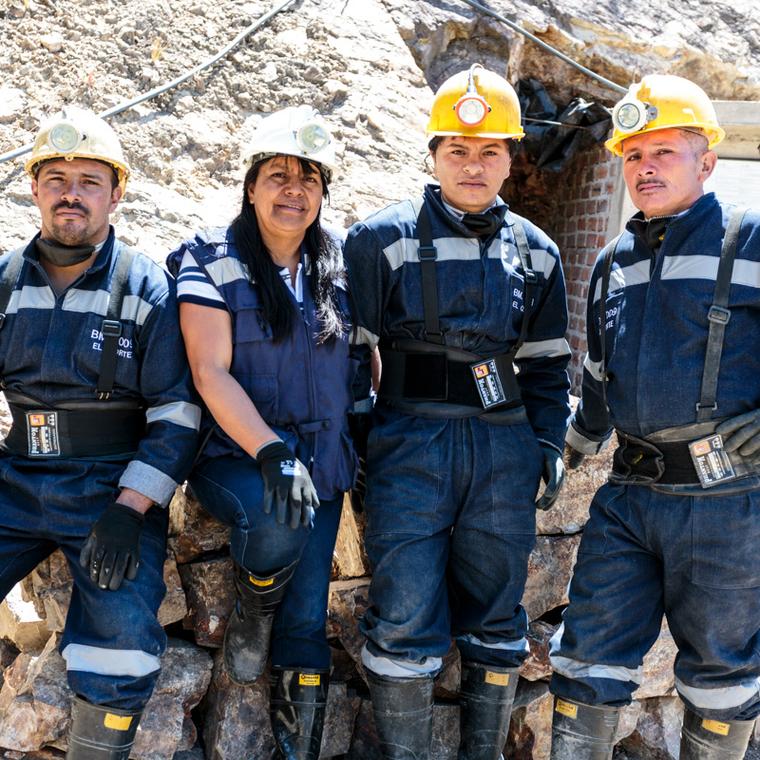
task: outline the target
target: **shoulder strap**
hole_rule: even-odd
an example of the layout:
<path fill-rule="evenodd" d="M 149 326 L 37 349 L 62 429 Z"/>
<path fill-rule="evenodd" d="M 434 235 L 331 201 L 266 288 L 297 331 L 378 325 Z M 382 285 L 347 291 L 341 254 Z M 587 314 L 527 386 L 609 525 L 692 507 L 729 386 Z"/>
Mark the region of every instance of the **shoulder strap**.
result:
<path fill-rule="evenodd" d="M 439 344 L 443 344 L 443 337 L 441 331 L 439 318 L 438 293 L 436 270 L 437 250 L 433 243 L 431 223 L 427 203 L 423 202 L 417 220 L 417 234 L 419 242 L 418 253 L 422 282 L 422 295 L 426 340 Z"/>
<path fill-rule="evenodd" d="M 696 404 L 697 422 L 703 422 L 709 420 L 717 409 L 717 386 L 726 327 L 731 317 L 731 312 L 728 308 L 732 274 L 741 225 L 747 208 L 738 208 L 732 213 L 727 226 L 722 245 L 712 304 L 708 312 L 709 327 L 699 403 Z"/>
<path fill-rule="evenodd" d="M 111 287 L 109 301 L 106 315 L 102 323 L 101 332 L 103 336 L 99 376 L 97 382 L 96 393 L 98 400 L 106 400 L 110 399 L 115 379 L 119 340 L 123 331 L 121 320 L 121 310 L 131 265 L 135 257 L 135 250 L 125 246 L 116 252 L 116 258 L 110 283 Z"/>
<path fill-rule="evenodd" d="M 602 395 L 603 401 L 606 407 L 607 401 L 607 388 L 608 378 L 606 358 L 606 303 L 614 259 L 622 233 L 607 245 L 603 259 L 601 289 L 599 306 L 600 312 L 600 368 L 602 376 Z M 590 297 L 593 299 L 593 292 Z"/>
<path fill-rule="evenodd" d="M 23 254 L 23 249 L 21 248 L 7 254 L 8 263 L 3 272 L 2 277 L 0 277 L 0 329 L 2 329 L 6 316 L 7 309 L 14 290 L 18 281 L 24 261 Z"/>
<path fill-rule="evenodd" d="M 510 220 L 518 254 L 524 274 L 524 285 L 523 302 L 524 307 L 520 332 L 517 342 L 512 350 L 516 354 L 525 341 L 533 309 L 533 295 L 537 279 L 537 273 L 533 270 L 530 249 L 524 227 L 515 217 L 510 214 Z"/>

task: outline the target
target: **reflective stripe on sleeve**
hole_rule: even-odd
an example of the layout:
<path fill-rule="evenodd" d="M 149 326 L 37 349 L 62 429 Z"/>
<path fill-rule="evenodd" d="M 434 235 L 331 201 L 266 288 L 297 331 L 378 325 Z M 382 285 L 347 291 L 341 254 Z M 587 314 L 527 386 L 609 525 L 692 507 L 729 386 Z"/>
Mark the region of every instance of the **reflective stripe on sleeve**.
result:
<path fill-rule="evenodd" d="M 79 644 L 69 644 L 64 648 L 62 655 L 67 665 L 67 670 L 74 671 L 82 671 L 101 675 L 117 677 L 121 676 L 140 677 L 146 676 L 160 669 L 160 658 L 141 650 L 131 649 L 111 649 Z"/>
<path fill-rule="evenodd" d="M 596 362 L 591 360 L 587 351 L 584 359 L 583 366 L 591 375 L 596 381 L 603 382 L 603 370 L 601 361 Z"/>
<path fill-rule="evenodd" d="M 350 345 L 360 345 L 367 344 L 373 351 L 379 342 L 379 337 L 365 328 L 356 325 L 352 330 L 350 336 Z"/>
<path fill-rule="evenodd" d="M 229 257 L 223 257 L 206 265 L 206 270 L 216 286 L 218 288 L 226 284 L 239 280 L 250 280 L 248 269 L 237 259 Z"/>
<path fill-rule="evenodd" d="M 565 338 L 558 338 L 539 341 L 526 341 L 519 349 L 515 357 L 515 360 L 544 357 L 558 357 L 570 355 L 570 348 Z"/>
<path fill-rule="evenodd" d="M 182 402 L 178 401 L 169 403 L 154 407 L 151 407 L 146 410 L 146 420 L 148 424 L 160 421 L 170 422 L 177 425 L 195 430 L 199 430 L 201 415 L 201 411 L 198 406 L 187 402 Z"/>

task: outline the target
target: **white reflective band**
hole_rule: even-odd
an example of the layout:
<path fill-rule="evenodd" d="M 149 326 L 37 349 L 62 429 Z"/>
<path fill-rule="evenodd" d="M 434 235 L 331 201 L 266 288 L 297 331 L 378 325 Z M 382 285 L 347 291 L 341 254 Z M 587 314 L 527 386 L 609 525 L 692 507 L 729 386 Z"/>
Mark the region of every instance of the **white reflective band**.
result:
<path fill-rule="evenodd" d="M 159 406 L 146 409 L 146 420 L 148 424 L 160 421 L 170 422 L 177 425 L 195 430 L 199 429 L 201 414 L 200 408 L 196 405 L 186 402 L 172 402 Z"/>
<path fill-rule="evenodd" d="M 436 248 L 437 254 L 437 261 L 477 261 L 481 259 L 479 241 L 475 238 L 468 238 L 456 237 L 434 239 L 433 244 Z M 402 238 L 385 248 L 383 252 L 393 271 L 399 268 L 405 263 L 419 263 L 418 249 L 420 244 L 416 239 Z"/>
<path fill-rule="evenodd" d="M 239 280 L 243 280 L 250 281 L 250 276 L 248 270 L 239 260 L 225 256 L 207 265 L 206 270 L 217 287 Z"/>
<path fill-rule="evenodd" d="M 94 291 L 72 288 L 66 293 L 62 306 L 63 311 L 82 313 L 89 313 L 103 316 L 107 314 L 110 296 L 109 292 L 103 289 Z M 130 295 L 125 295 L 122 300 L 120 320 L 132 321 L 139 325 L 143 325 L 152 308 L 151 304 L 138 296 Z"/>
<path fill-rule="evenodd" d="M 123 296 L 120 319 L 133 321 L 138 325 L 143 325 L 152 309 L 152 305 L 148 302 L 138 296 L 130 295 Z"/>
<path fill-rule="evenodd" d="M 696 255 L 689 256 L 666 256 L 663 263 L 661 279 L 666 280 L 689 279 L 705 279 L 714 281 L 717 276 L 719 258 L 714 256 Z M 743 285 L 760 289 L 760 262 L 751 261 L 744 259 L 735 259 L 731 280 L 732 284 Z"/>
<path fill-rule="evenodd" d="M 436 673 L 442 668 L 442 657 L 427 657 L 422 664 L 373 655 L 364 644 L 361 653 L 361 660 L 364 667 L 379 675 L 402 678 L 421 677 Z"/>
<path fill-rule="evenodd" d="M 557 263 L 555 257 L 549 252 L 542 249 L 530 249 L 531 265 L 534 271 L 538 273 L 543 273 L 544 277 L 548 280 Z M 511 263 L 514 268 L 522 268 L 521 262 L 515 246 L 508 243 L 503 243 L 503 247 L 507 252 L 507 258 Z M 489 249 L 489 257 L 494 257 L 492 254 L 493 248 Z"/>
<path fill-rule="evenodd" d="M 675 682 L 677 691 L 697 708 L 721 710 L 740 706 L 754 697 L 760 692 L 760 679 L 740 685 L 715 688 L 702 688 L 689 686 L 676 677 Z"/>
<path fill-rule="evenodd" d="M 570 355 L 570 348 L 565 338 L 557 338 L 540 341 L 526 341 L 519 349 L 515 356 L 515 360 L 524 359 L 546 357 L 558 357 Z"/>
<path fill-rule="evenodd" d="M 633 286 L 648 283 L 650 280 L 650 263 L 648 259 L 625 267 L 613 269 L 610 276 L 609 292 L 611 292 Z M 601 295 L 602 280 L 600 276 L 595 285 L 593 302 L 595 303 L 600 299 Z"/>
<path fill-rule="evenodd" d="M 596 362 L 591 360 L 588 352 L 587 352 L 584 359 L 583 366 L 591 375 L 596 380 L 600 382 L 603 381 L 603 371 L 602 362 Z"/>
<path fill-rule="evenodd" d="M 68 644 L 61 653 L 67 664 L 67 670 L 74 671 L 81 671 L 108 676 L 120 676 L 143 677 L 155 672 L 160 669 L 160 658 L 141 650 L 131 649 L 110 649 L 78 644 Z"/>
<path fill-rule="evenodd" d="M 21 309 L 53 309 L 55 306 L 55 296 L 51 288 L 47 286 L 35 287 L 29 286 L 25 286 L 20 290 L 14 290 L 9 301 L 6 314 L 16 313 Z"/>
<path fill-rule="evenodd" d="M 583 454 L 590 455 L 594 455 L 600 452 L 606 448 L 610 442 L 610 438 L 600 441 L 594 441 L 586 437 L 576 429 L 572 423 L 568 427 L 565 437 L 565 441 L 570 447 Z"/>
<path fill-rule="evenodd" d="M 379 344 L 379 337 L 365 328 L 356 325 L 351 331 L 350 340 L 350 345 L 358 345 L 367 344 L 372 350 Z"/>
<path fill-rule="evenodd" d="M 527 639 L 523 638 L 516 641 L 508 641 L 489 643 L 482 641 L 472 634 L 464 634 L 466 635 L 456 637 L 456 641 L 461 641 L 472 644 L 477 646 L 494 650 L 511 651 L 515 651 L 529 653 L 530 649 L 528 644 Z"/>
<path fill-rule="evenodd" d="M 613 666 L 587 663 L 560 656 L 550 655 L 550 661 L 554 670 L 568 678 L 576 680 L 581 680 L 585 678 L 599 678 L 626 682 L 631 681 L 637 684 L 641 684 L 643 677 L 643 671 L 642 666 L 634 670 L 623 666 Z"/>

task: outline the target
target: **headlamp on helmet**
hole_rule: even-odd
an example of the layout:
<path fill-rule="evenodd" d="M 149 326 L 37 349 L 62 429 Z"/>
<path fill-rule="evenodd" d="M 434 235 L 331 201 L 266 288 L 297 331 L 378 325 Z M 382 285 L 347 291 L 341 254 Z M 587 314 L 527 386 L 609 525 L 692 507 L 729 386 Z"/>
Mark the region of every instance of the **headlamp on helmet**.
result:
<path fill-rule="evenodd" d="M 470 69 L 468 75 L 468 83 L 466 92 L 459 99 L 454 106 L 455 113 L 460 122 L 467 127 L 474 127 L 482 123 L 488 114 L 492 109 L 483 96 L 478 91 L 474 79 L 474 70 L 483 68 L 481 64 L 473 64 Z"/>
<path fill-rule="evenodd" d="M 74 152 L 83 142 L 86 138 L 74 124 L 67 120 L 63 120 L 51 128 L 48 135 L 48 143 L 52 148 L 60 153 L 66 154 Z"/>
<path fill-rule="evenodd" d="M 324 126 L 317 122 L 310 122 L 301 126 L 297 131 L 295 137 L 297 143 L 304 153 L 309 154 L 317 153 L 325 148 L 330 144 L 331 140 L 330 134 Z"/>
<path fill-rule="evenodd" d="M 612 117 L 614 127 L 621 133 L 630 133 L 637 132 L 645 128 L 646 125 L 656 119 L 658 114 L 658 109 L 654 106 L 645 103 L 633 97 L 628 96 L 617 103 L 613 110 Z"/>

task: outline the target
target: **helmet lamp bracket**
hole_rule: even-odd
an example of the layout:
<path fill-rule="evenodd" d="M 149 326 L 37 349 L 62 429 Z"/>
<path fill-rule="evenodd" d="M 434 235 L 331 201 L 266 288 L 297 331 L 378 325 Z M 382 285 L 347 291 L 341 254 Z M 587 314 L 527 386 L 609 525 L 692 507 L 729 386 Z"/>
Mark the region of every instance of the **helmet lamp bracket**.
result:
<path fill-rule="evenodd" d="M 628 97 L 620 101 L 615 107 L 612 113 L 612 119 L 614 127 L 620 132 L 625 134 L 639 132 L 649 123 L 657 118 L 658 112 L 656 107 L 645 103 L 633 97 Z"/>

